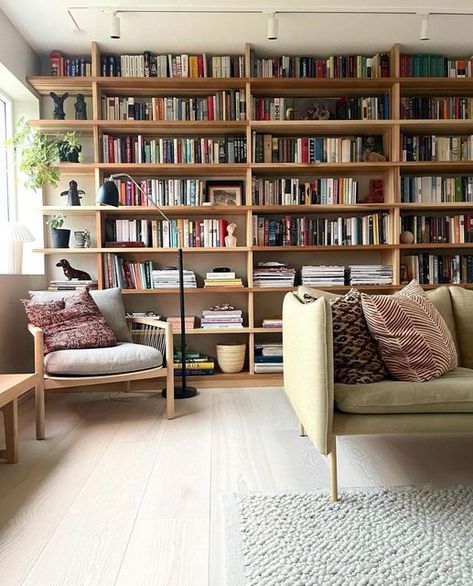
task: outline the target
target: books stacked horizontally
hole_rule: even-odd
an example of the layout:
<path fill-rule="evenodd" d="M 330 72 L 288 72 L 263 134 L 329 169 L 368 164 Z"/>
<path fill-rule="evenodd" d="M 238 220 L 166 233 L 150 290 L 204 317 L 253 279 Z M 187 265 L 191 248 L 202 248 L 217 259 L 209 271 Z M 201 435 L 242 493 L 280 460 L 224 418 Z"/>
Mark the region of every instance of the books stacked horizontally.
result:
<path fill-rule="evenodd" d="M 179 288 L 179 271 L 175 268 L 161 269 L 163 270 L 157 269 L 152 271 L 152 280 L 153 288 L 158 289 L 168 289 Z M 183 270 L 183 280 L 184 288 L 196 288 L 197 284 L 194 271 L 190 270 Z"/>
<path fill-rule="evenodd" d="M 267 329 L 282 328 L 282 318 L 278 317 L 276 318 L 266 318 L 262 320 L 262 327 Z"/>
<path fill-rule="evenodd" d="M 52 291 L 69 290 L 75 290 L 82 289 L 86 287 L 90 289 L 98 289 L 98 280 L 83 280 L 73 279 L 71 280 L 65 279 L 63 280 L 51 280 L 48 289 Z"/>
<path fill-rule="evenodd" d="M 253 272 L 253 282 L 255 287 L 289 287 L 294 285 L 295 275 L 295 269 L 287 266 L 287 263 L 283 262 L 273 262 L 259 263 Z"/>
<path fill-rule="evenodd" d="M 200 353 L 187 350 L 185 355 L 186 367 L 186 376 L 214 375 L 215 363 L 213 358 L 205 354 Z M 182 376 L 182 368 L 181 359 L 182 355 L 179 349 L 174 354 L 174 372 L 176 376 Z"/>
<path fill-rule="evenodd" d="M 204 329 L 215 329 L 238 328 L 243 328 L 243 322 L 242 311 L 234 308 L 234 307 L 228 304 L 223 304 L 221 305 L 217 305 L 207 310 L 203 310 L 201 320 L 201 327 Z"/>
<path fill-rule="evenodd" d="M 393 269 L 391 265 L 352 265 L 348 267 L 349 277 L 349 284 L 353 286 L 360 285 L 390 285 L 393 281 Z"/>
<path fill-rule="evenodd" d="M 320 265 L 318 266 L 304 265 L 301 272 L 302 280 L 302 285 L 311 286 L 335 286 L 339 285 L 343 286 L 345 283 L 345 266 L 337 265 Z"/>
<path fill-rule="evenodd" d="M 181 333 L 181 320 L 180 316 L 171 317 L 167 317 L 166 321 L 172 325 L 173 333 Z M 186 331 L 194 329 L 195 325 L 195 316 L 185 316 L 185 329 Z"/>
<path fill-rule="evenodd" d="M 214 271 L 206 273 L 206 277 L 204 281 L 204 287 L 242 287 L 243 283 L 241 278 L 237 278 L 234 271 L 226 270 L 214 270 Z"/>
<path fill-rule="evenodd" d="M 283 365 L 282 344 L 257 344 L 255 347 L 255 373 L 283 373 Z"/>

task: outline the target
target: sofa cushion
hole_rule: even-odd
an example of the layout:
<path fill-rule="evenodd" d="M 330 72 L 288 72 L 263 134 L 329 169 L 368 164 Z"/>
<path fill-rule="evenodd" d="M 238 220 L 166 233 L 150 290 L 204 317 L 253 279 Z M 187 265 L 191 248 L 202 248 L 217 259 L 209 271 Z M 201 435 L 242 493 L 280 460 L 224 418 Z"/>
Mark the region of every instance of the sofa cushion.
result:
<path fill-rule="evenodd" d="M 469 368 L 473 368 L 473 291 L 465 289 L 461 287 L 457 287 L 451 286 L 450 289 L 458 341 L 459 355 L 460 365 Z"/>
<path fill-rule="evenodd" d="M 434 380 L 420 383 L 388 380 L 368 385 L 355 385 L 335 384 L 334 390 L 336 407 L 342 412 L 363 414 L 376 413 L 381 414 L 402 413 L 473 413 L 473 370 L 459 367 Z"/>
<path fill-rule="evenodd" d="M 91 290 L 90 293 L 104 317 L 106 321 L 112 329 L 118 341 L 128 342 L 132 341 L 131 335 L 127 325 L 124 304 L 120 287 L 101 290 Z M 43 302 L 58 299 L 64 299 L 76 293 L 75 291 L 29 291 L 30 298 L 36 302 Z"/>
<path fill-rule="evenodd" d="M 112 347 L 95 349 L 62 350 L 51 353 L 45 356 L 44 362 L 46 374 L 53 376 L 85 376 L 108 375 L 137 371 L 160 367 L 163 363 L 163 358 L 160 352 L 153 347 L 137 344 L 124 342 Z"/>
<path fill-rule="evenodd" d="M 453 305 L 450 293 L 450 288 L 447 286 L 440 286 L 435 289 L 426 292 L 428 298 L 432 303 L 440 314 L 446 323 L 456 347 L 458 354 L 459 347 L 455 321 L 454 314 Z"/>
<path fill-rule="evenodd" d="M 392 295 L 362 295 L 363 310 L 370 330 L 378 342 L 383 360 L 394 379 L 407 381 L 420 382 L 435 379 L 457 366 L 458 362 L 454 342 L 446 324 L 434 306 L 428 299 L 423 290 L 414 280 L 413 281 L 400 291 Z"/>
<path fill-rule="evenodd" d="M 334 372 L 335 381 L 348 384 L 371 383 L 383 380 L 388 374 L 380 355 L 377 344 L 369 330 L 363 312 L 360 292 L 353 289 L 344 296 L 330 299 L 330 303 L 332 314 L 333 342 Z"/>

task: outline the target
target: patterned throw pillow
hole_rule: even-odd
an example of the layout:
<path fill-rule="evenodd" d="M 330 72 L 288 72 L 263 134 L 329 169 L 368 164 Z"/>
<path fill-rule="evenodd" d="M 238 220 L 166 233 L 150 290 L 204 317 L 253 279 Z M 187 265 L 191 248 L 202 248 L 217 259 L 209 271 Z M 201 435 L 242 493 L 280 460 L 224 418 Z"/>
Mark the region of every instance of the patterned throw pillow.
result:
<path fill-rule="evenodd" d="M 432 380 L 453 369 L 458 365 L 457 353 L 452 337 L 444 320 L 416 281 L 412 281 L 400 291 L 392 295 L 361 295 L 363 309 L 370 331 L 378 342 L 383 359 L 391 375 L 397 380 L 420 382 Z"/>
<path fill-rule="evenodd" d="M 116 345 L 116 339 L 113 331 L 107 323 L 87 289 L 63 300 L 58 300 L 45 303 L 38 303 L 28 300 L 22 300 L 29 322 L 44 330 L 44 354 L 59 350 L 107 347 Z"/>
<path fill-rule="evenodd" d="M 388 374 L 380 355 L 376 342 L 371 335 L 364 317 L 361 302 L 360 292 L 352 288 L 345 296 L 335 298 L 330 300 L 332 312 L 334 371 L 335 382 L 349 384 L 367 384 L 382 381 Z"/>

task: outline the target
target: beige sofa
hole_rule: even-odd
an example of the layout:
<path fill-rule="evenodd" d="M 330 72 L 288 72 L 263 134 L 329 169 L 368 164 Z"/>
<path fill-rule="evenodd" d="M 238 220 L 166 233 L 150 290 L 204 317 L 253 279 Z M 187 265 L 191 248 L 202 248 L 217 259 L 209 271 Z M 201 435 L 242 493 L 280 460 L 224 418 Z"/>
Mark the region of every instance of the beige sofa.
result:
<path fill-rule="evenodd" d="M 336 295 L 304 287 L 285 295 L 283 310 L 284 385 L 287 394 L 300 423 L 301 435 L 307 435 L 322 455 L 329 455 L 331 476 L 331 499 L 338 500 L 337 481 L 336 437 L 351 435 L 473 432 L 473 291 L 453 286 L 442 286 L 429 292 L 428 296 L 445 320 L 452 334 L 459 355 L 459 367 L 440 378 L 427 383 L 412 383 L 389 380 L 367 385 L 350 385 L 334 383 L 333 362 L 332 323 L 329 299 Z M 317 299 L 310 303 L 303 303 L 306 294 Z"/>

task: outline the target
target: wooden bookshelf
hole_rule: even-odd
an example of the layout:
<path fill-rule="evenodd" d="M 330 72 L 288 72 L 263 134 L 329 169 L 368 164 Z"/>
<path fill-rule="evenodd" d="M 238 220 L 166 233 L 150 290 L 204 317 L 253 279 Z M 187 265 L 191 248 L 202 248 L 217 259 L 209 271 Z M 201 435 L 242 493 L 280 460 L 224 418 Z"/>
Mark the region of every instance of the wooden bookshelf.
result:
<path fill-rule="evenodd" d="M 402 134 L 473 135 L 473 119 L 461 120 L 400 119 L 401 98 L 413 96 L 473 96 L 473 78 L 400 78 L 400 46 L 390 48 L 390 77 L 366 78 L 251 78 L 249 64 L 250 44 L 241 50 L 246 60 L 246 78 L 129 78 L 99 76 L 101 52 L 98 43 L 92 43 L 91 52 L 92 77 L 33 76 L 27 80 L 47 105 L 50 91 L 85 94 L 88 104 L 89 120 L 32 120 L 31 125 L 50 134 L 74 130 L 89 146 L 89 152 L 84 154 L 84 163 L 60 163 L 61 183 L 57 189 L 46 189 L 38 208 L 45 218 L 56 213 L 63 213 L 76 226 L 88 226 L 93 235 L 93 248 L 50 249 L 45 229 L 45 244 L 36 251 L 45 255 L 50 275 L 59 275 L 55 266 L 58 258 L 71 256 L 75 265 L 89 271 L 98 278 L 100 288 L 105 286 L 103 264 L 106 253 L 120 254 L 131 259 L 153 259 L 160 267 L 176 263 L 176 248 L 109 248 L 104 246 L 106 218 L 155 219 L 157 211 L 149 206 L 100 207 L 94 204 L 95 192 L 111 173 L 127 173 L 136 178 L 198 178 L 203 180 L 244 181 L 242 204 L 234 207 L 206 206 L 163 206 L 164 214 L 177 218 L 226 218 L 237 223 L 238 246 L 234 248 L 185 248 L 185 265 L 201 276 L 216 265 L 232 265 L 246 286 L 185 289 L 188 313 L 194 316 L 215 303 L 229 302 L 243 310 L 245 327 L 221 330 L 196 328 L 189 331 L 193 347 L 215 354 L 214 345 L 220 341 L 246 341 L 249 346 L 245 371 L 234 376 L 218 373 L 211 377 L 193 377 L 192 382 L 200 386 L 257 386 L 282 384 L 281 374 L 254 374 L 253 350 L 255 343 L 280 340 L 280 328 L 261 328 L 262 318 L 280 314 L 282 299 L 294 287 L 254 287 L 252 271 L 258 262 L 281 259 L 298 269 L 304 264 L 392 264 L 394 273 L 393 285 L 358 287 L 362 291 L 388 293 L 401 289 L 401 266 L 405 254 L 421 252 L 452 254 L 473 252 L 473 244 L 400 244 L 399 239 L 399 219 L 404 214 L 469 214 L 473 209 L 473 203 L 453 202 L 401 202 L 400 177 L 411 175 L 473 175 L 473 161 L 403 161 L 400 148 Z M 378 245 L 330 246 L 257 246 L 252 243 L 253 216 L 350 216 L 375 213 L 388 213 L 391 233 L 389 243 Z M 193 164 L 105 163 L 100 159 L 102 134 L 116 135 L 140 134 L 146 137 L 220 137 L 235 135 L 245 136 L 248 156 L 245 163 Z M 170 96 L 201 97 L 228 90 L 243 90 L 246 97 L 247 120 L 178 122 L 101 119 L 102 95 L 143 98 Z M 325 136 L 382 136 L 387 161 L 328 163 L 255 163 L 252 159 L 253 132 L 280 137 Z M 302 182 L 318 177 L 355 177 L 365 189 L 370 178 L 383 180 L 384 203 L 304 205 L 254 205 L 252 199 L 252 179 L 299 178 Z M 321 101 L 341 97 L 377 97 L 388 95 L 390 118 L 375 120 L 254 120 L 252 97 L 283 97 L 305 100 L 313 98 Z M 152 309 L 164 315 L 177 315 L 177 289 L 124 289 L 125 305 L 131 310 Z M 58 195 L 74 177 L 88 193 L 80 207 L 67 207 Z M 349 286 L 330 287 L 332 292 L 345 293 Z M 425 285 L 430 290 L 437 285 Z"/>

